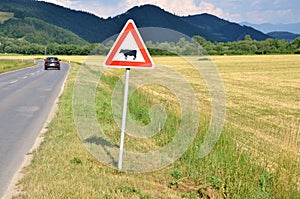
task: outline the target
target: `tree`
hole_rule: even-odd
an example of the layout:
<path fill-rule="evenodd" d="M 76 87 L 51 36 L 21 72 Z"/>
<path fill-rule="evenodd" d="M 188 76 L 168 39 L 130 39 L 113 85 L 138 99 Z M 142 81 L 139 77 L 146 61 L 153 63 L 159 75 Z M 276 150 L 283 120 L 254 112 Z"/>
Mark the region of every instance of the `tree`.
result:
<path fill-rule="evenodd" d="M 246 41 L 251 42 L 252 40 L 251 36 L 248 34 L 246 36 L 245 34 L 244 41 Z"/>
<path fill-rule="evenodd" d="M 296 49 L 300 48 L 300 37 L 297 37 L 296 39 L 291 42 L 293 43 L 291 43 L 294 49 Z"/>
<path fill-rule="evenodd" d="M 203 37 L 198 35 L 197 35 L 193 37 L 192 36 L 192 41 L 197 43 L 202 46 L 208 41 Z"/>

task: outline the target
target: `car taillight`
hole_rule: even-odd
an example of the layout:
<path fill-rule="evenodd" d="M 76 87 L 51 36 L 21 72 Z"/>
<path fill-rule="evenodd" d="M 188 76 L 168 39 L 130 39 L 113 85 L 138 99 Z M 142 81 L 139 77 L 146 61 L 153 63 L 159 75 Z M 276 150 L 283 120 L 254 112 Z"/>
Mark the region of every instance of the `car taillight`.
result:
<path fill-rule="evenodd" d="M 45 60 L 46 63 L 50 62 L 48 61 L 50 60 Z"/>

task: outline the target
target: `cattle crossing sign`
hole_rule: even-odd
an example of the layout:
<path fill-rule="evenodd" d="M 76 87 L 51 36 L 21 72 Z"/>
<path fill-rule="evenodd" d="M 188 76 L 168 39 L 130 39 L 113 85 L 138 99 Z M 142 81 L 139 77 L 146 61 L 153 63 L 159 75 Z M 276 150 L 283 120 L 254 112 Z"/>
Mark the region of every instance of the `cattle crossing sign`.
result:
<path fill-rule="evenodd" d="M 111 68 L 126 68 L 125 82 L 124 89 L 124 95 L 123 108 L 121 130 L 120 149 L 119 156 L 118 169 L 121 170 L 122 168 L 122 163 L 124 147 L 125 132 L 128 101 L 128 92 L 129 86 L 130 68 L 142 69 L 140 68 L 146 69 L 150 69 L 155 68 L 151 57 L 143 41 L 135 24 L 133 20 L 129 19 L 122 30 L 106 58 L 107 59 L 103 62 L 104 67 Z"/>
<path fill-rule="evenodd" d="M 122 30 L 106 58 L 103 65 L 106 67 L 115 68 L 141 68 L 152 69 L 154 66 L 152 59 L 145 45 L 135 24 L 133 20 L 129 19 Z"/>

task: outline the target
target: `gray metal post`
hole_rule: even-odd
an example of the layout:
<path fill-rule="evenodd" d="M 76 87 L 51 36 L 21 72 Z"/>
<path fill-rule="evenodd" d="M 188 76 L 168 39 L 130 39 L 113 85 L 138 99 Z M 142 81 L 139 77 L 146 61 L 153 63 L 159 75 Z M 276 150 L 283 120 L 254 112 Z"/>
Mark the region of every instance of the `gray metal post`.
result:
<path fill-rule="evenodd" d="M 121 132 L 120 149 L 119 156 L 118 169 L 121 170 L 122 168 L 123 153 L 124 149 L 124 140 L 125 136 L 126 120 L 127 113 L 128 97 L 129 78 L 130 76 L 130 68 L 126 68 L 125 86 L 124 91 L 124 100 L 123 105 L 122 122 Z"/>

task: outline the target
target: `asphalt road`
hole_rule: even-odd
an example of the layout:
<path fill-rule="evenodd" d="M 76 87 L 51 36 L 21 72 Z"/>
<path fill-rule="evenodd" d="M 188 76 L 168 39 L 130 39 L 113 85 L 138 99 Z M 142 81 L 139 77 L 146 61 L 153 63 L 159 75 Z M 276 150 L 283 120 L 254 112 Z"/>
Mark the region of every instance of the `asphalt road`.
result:
<path fill-rule="evenodd" d="M 21 167 L 25 155 L 29 152 L 42 129 L 61 90 L 64 81 L 67 75 L 69 69 L 69 65 L 62 63 L 61 66 L 61 70 L 52 70 L 50 69 L 46 71 L 43 68 L 43 62 L 38 62 L 37 66 L 4 74 L 0 74 L 0 198 L 2 198 L 10 183 L 14 175 Z"/>

